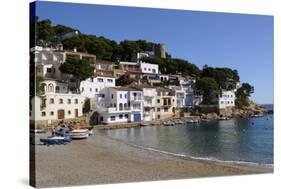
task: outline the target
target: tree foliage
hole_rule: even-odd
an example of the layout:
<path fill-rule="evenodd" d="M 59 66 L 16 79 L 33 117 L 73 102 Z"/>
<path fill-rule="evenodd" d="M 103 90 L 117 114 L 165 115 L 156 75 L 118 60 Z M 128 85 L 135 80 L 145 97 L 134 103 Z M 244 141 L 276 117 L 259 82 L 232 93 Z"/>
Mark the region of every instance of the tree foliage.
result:
<path fill-rule="evenodd" d="M 239 82 L 240 78 L 237 70 L 233 70 L 229 68 L 215 68 L 205 65 L 203 68 L 201 75 L 203 77 L 207 77 L 214 78 L 218 84 L 221 89 L 230 90 L 235 89 L 236 87 L 236 83 Z"/>
<path fill-rule="evenodd" d="M 203 95 L 203 102 L 201 103 L 209 105 L 213 104 L 217 104 L 217 99 L 219 90 L 219 86 L 218 84 L 214 78 L 206 77 L 202 77 L 204 78 L 198 78 L 196 81 L 196 89 L 199 94 Z"/>
<path fill-rule="evenodd" d="M 122 76 L 121 76 L 117 79 L 116 80 L 116 86 L 124 86 L 129 85 L 135 81 L 136 80 L 126 78 L 123 74 Z"/>
<path fill-rule="evenodd" d="M 70 74 L 72 77 L 76 82 L 76 86 L 77 90 L 79 90 L 80 82 L 94 75 L 94 68 L 90 65 L 88 61 L 79 59 L 80 58 L 76 58 L 70 57 L 72 58 L 68 58 L 65 63 L 61 64 L 61 65 L 59 68 L 61 72 L 66 74 Z"/>
<path fill-rule="evenodd" d="M 252 86 L 248 83 L 242 83 L 241 87 L 236 91 L 236 106 L 239 108 L 243 108 L 244 106 L 248 106 L 249 104 L 249 97 L 250 97 L 253 92 L 254 94 L 254 87 Z"/>
<path fill-rule="evenodd" d="M 44 93 L 44 85 L 40 82 L 44 81 L 43 77 L 39 76 L 36 76 L 36 95 L 40 95 Z"/>
<path fill-rule="evenodd" d="M 196 65 L 191 63 L 186 60 L 181 59 L 165 58 L 167 59 L 156 57 L 145 57 L 141 59 L 143 60 L 142 61 L 154 64 L 158 64 L 160 72 L 164 74 L 179 74 L 184 76 L 189 75 L 197 77 L 201 76 L 200 75 L 200 70 Z"/>

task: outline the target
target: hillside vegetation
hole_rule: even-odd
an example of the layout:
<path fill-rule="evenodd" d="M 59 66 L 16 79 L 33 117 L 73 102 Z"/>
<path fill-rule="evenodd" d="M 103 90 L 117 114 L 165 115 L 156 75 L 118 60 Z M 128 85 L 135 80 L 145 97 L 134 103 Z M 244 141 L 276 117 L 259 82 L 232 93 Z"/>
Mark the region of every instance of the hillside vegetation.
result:
<path fill-rule="evenodd" d="M 65 50 L 72 50 L 75 48 L 80 52 L 84 52 L 96 55 L 97 59 L 113 61 L 118 65 L 119 61 L 131 61 L 135 56 L 137 52 L 152 52 L 154 49 L 155 43 L 140 39 L 138 40 L 124 40 L 119 43 L 114 40 L 108 39 L 102 36 L 91 35 L 83 34 L 77 29 L 62 25 L 53 26 L 51 21 L 47 19 L 39 21 L 37 16 L 35 25 L 36 27 L 36 45 L 47 47 L 54 47 L 62 43 Z M 176 74 L 184 76 L 193 76 L 197 81 L 195 85 L 196 94 L 203 95 L 203 104 L 212 104 L 216 103 L 221 90 L 232 90 L 236 88 L 237 82 L 240 82 L 239 74 L 237 70 L 229 68 L 216 68 L 205 65 L 202 70 L 197 66 L 187 60 L 171 57 L 173 56 L 166 51 L 166 58 L 161 58 L 154 56 L 142 58 L 142 61 L 159 65 L 159 69 L 162 74 Z M 254 91 L 254 87 L 247 83 L 243 83 L 236 93 L 236 105 L 240 108 L 249 105 L 249 97 Z M 68 38 L 61 39 L 61 36 L 67 33 L 78 31 L 78 35 Z"/>

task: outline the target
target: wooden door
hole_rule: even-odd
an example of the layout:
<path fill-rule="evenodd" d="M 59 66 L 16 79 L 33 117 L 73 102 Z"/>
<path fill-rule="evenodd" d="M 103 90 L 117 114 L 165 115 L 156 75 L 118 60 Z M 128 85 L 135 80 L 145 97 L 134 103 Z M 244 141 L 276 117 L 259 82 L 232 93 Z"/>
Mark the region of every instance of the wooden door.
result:
<path fill-rule="evenodd" d="M 78 117 L 79 116 L 78 109 L 75 109 L 75 117 Z"/>
<path fill-rule="evenodd" d="M 64 119 L 65 115 L 65 114 L 64 110 L 58 110 L 58 119 Z"/>

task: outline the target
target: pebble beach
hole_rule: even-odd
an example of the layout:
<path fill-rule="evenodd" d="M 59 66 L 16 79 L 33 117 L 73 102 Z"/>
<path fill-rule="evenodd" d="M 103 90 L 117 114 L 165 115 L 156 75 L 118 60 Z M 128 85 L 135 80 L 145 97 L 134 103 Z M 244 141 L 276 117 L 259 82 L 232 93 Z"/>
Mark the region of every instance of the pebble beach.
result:
<path fill-rule="evenodd" d="M 83 185 L 102 184 L 131 182 L 150 181 L 176 179 L 180 179 L 201 177 L 224 176 L 248 174 L 272 173 L 274 169 L 265 168 L 251 167 L 213 162 L 202 160 L 196 160 L 177 157 L 171 155 L 139 148 L 107 137 L 97 131 L 94 136 L 84 140 L 75 140 L 66 145 L 56 145 L 47 147 L 43 145 L 38 144 L 31 146 L 31 154 L 35 149 L 35 159 L 31 158 L 31 163 L 35 163 L 36 187 L 53 187 Z M 37 134 L 36 140 L 45 135 L 43 134 Z"/>

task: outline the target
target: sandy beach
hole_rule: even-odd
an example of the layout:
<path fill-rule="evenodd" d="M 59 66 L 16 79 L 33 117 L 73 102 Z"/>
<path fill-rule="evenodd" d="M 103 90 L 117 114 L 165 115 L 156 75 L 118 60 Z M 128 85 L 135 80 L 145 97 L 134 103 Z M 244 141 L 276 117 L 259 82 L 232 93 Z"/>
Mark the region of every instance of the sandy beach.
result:
<path fill-rule="evenodd" d="M 85 185 L 113 183 L 163 180 L 218 176 L 249 174 L 272 173 L 273 169 L 250 167 L 199 160 L 186 159 L 154 151 L 138 148 L 109 138 L 96 131 L 94 136 L 85 140 L 76 140 L 66 145 L 58 145 L 49 147 L 41 145 L 35 145 L 35 155 L 35 160 L 31 159 L 31 161 L 35 161 L 36 167 L 36 187 L 47 187 Z M 44 136 L 38 133 L 37 139 Z"/>

